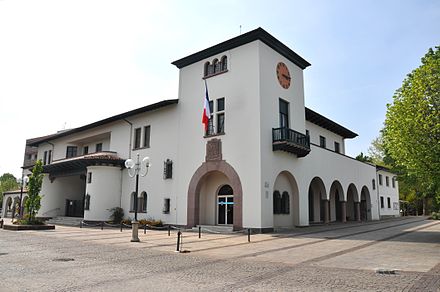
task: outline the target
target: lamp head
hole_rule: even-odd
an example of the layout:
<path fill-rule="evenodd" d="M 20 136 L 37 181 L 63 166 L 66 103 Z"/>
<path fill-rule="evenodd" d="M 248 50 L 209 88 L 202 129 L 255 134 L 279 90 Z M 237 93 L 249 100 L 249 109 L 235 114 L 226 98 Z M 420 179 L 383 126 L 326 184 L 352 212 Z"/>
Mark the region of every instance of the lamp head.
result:
<path fill-rule="evenodd" d="M 143 157 L 142 164 L 144 164 L 147 168 L 151 166 L 149 157 L 148 156 L 144 158 Z"/>
<path fill-rule="evenodd" d="M 125 162 L 125 167 L 129 169 L 132 169 L 135 165 L 134 161 L 131 159 L 127 159 Z"/>

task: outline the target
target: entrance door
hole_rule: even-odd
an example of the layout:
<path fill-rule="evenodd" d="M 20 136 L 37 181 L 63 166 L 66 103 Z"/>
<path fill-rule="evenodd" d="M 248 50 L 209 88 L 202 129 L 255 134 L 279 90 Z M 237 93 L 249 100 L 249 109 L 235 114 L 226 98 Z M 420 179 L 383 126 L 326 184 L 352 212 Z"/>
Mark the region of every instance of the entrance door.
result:
<path fill-rule="evenodd" d="M 233 196 L 218 196 L 217 209 L 218 218 L 217 220 L 217 224 L 222 225 L 228 225 L 233 224 L 233 207 L 234 205 Z"/>
<path fill-rule="evenodd" d="M 84 215 L 84 201 L 82 200 L 72 200 L 66 199 L 66 207 L 65 216 L 72 217 L 83 217 Z"/>

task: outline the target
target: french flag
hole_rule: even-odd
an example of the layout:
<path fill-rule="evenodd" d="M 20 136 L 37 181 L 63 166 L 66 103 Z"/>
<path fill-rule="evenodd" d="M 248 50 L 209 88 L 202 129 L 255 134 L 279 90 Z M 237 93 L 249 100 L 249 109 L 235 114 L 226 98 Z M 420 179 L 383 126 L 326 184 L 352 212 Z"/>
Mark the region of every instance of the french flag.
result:
<path fill-rule="evenodd" d="M 209 120 L 211 115 L 209 104 L 209 98 L 207 84 L 205 79 L 205 91 L 204 106 L 202 120 L 203 125 L 204 123 L 205 133 L 208 129 Z"/>

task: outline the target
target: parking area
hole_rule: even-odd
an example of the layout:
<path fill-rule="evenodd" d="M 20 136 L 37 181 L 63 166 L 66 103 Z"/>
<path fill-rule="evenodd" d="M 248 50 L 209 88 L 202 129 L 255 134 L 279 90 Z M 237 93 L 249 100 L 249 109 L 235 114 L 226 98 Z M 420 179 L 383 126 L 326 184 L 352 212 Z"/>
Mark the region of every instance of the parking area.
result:
<path fill-rule="evenodd" d="M 177 230 L 172 230 L 169 237 L 167 231 L 148 230 L 145 235 L 141 229 L 139 236 L 141 243 L 130 243 L 131 231 L 107 228 L 83 228 L 59 226 L 53 231 L 0 231 L 0 291 L 112 291 L 118 289 L 138 291 L 155 290 L 246 290 L 351 291 L 355 290 L 378 291 L 410 291 L 420 289 L 424 291 L 438 291 L 440 283 L 440 222 L 418 217 L 407 217 L 387 221 L 298 228 L 280 233 L 262 234 L 252 234 L 250 243 L 246 233 L 223 234 L 202 233 L 200 239 L 197 232 L 182 231 L 182 249 L 186 253 L 176 253 Z"/>

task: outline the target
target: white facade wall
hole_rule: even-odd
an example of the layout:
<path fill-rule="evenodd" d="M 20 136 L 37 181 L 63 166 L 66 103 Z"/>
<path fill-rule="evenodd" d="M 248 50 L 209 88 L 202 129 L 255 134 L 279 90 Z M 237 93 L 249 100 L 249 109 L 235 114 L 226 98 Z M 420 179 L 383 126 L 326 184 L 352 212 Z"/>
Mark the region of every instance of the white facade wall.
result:
<path fill-rule="evenodd" d="M 380 210 L 379 211 L 381 217 L 386 216 L 393 216 L 395 217 L 400 216 L 400 209 L 399 200 L 398 183 L 396 179 L 395 180 L 395 187 L 392 186 L 392 180 L 397 177 L 393 173 L 383 170 L 377 170 L 377 176 L 376 181 L 378 193 L 379 201 L 378 205 Z M 383 209 L 380 205 L 380 197 L 383 197 Z M 380 184 L 379 175 L 382 175 L 382 184 Z M 387 187 L 386 180 L 388 176 L 388 185 Z M 390 203 L 388 206 L 388 199 L 389 198 Z"/>
<path fill-rule="evenodd" d="M 180 69 L 179 82 L 179 128 L 178 151 L 179 163 L 176 165 L 179 213 L 177 219 L 177 224 L 186 224 L 187 216 L 187 195 L 189 183 L 194 173 L 205 160 L 205 149 L 208 138 L 203 138 L 204 132 L 201 122 L 205 89 L 203 77 L 204 65 L 207 61 L 211 62 L 216 58 L 220 59 L 225 54 L 228 58 L 228 72 L 207 79 L 210 100 L 225 97 L 225 135 L 218 136 L 222 141 L 223 159 L 232 166 L 239 175 L 243 190 L 243 226 L 254 227 L 261 227 L 261 200 L 255 199 L 261 194 L 260 161 L 260 119 L 259 115 L 260 109 L 259 98 L 260 94 L 258 86 L 260 71 L 258 58 L 259 46 L 258 40 L 218 55 L 213 56 Z"/>
<path fill-rule="evenodd" d="M 87 169 L 88 176 L 91 172 L 91 183 L 87 181 L 85 191 L 90 197 L 90 201 L 89 210 L 84 210 L 84 220 L 99 221 L 105 221 L 109 220 L 111 214 L 110 209 L 121 206 L 121 197 L 122 191 L 121 187 L 122 183 L 121 170 L 119 167 L 109 166 L 89 166 Z"/>
<path fill-rule="evenodd" d="M 326 148 L 330 150 L 335 151 L 335 143 L 333 142 L 338 142 L 340 145 L 340 152 L 341 154 L 345 154 L 345 141 L 343 137 L 339 135 L 321 127 L 308 121 L 306 121 L 306 129 L 309 130 L 310 138 L 310 143 L 312 143 L 319 146 L 320 144 L 320 136 L 322 136 L 326 138 Z"/>

